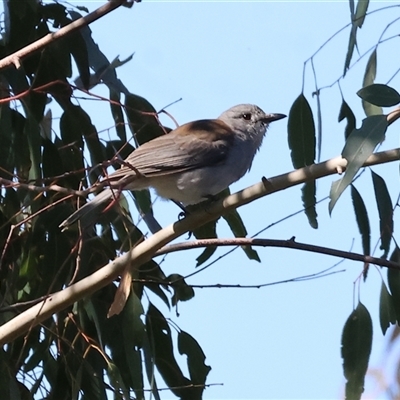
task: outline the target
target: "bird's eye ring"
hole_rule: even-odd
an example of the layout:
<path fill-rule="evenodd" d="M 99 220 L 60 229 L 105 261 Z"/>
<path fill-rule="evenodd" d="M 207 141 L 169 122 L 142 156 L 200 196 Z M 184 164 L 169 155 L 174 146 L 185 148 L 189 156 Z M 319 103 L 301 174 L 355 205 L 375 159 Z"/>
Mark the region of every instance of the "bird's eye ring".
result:
<path fill-rule="evenodd" d="M 249 113 L 244 113 L 243 115 L 242 113 L 242 118 L 247 121 L 251 120 L 251 114 Z"/>

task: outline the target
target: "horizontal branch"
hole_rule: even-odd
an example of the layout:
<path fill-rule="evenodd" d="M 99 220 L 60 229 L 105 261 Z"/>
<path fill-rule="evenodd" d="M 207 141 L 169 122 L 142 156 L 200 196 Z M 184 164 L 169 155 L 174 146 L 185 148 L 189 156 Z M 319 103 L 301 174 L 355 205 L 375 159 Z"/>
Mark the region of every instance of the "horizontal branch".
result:
<path fill-rule="evenodd" d="M 0 60 L 0 70 L 10 66 L 14 64 L 17 69 L 21 67 L 21 59 L 43 48 L 53 42 L 93 22 L 122 5 L 126 0 L 112 0 L 83 17 L 76 20 L 54 32 L 49 34 L 6 57 Z"/>
<path fill-rule="evenodd" d="M 287 240 L 264 239 L 248 238 L 231 238 L 229 239 L 204 239 L 187 242 L 178 243 L 162 247 L 154 253 L 154 256 L 162 255 L 178 251 L 211 246 L 244 246 L 248 245 L 252 246 L 271 247 L 285 248 L 294 249 L 333 256 L 351 260 L 363 262 L 368 264 L 372 264 L 395 269 L 400 269 L 400 264 L 384 259 L 352 252 L 343 251 L 331 248 L 296 242 L 294 238 Z"/>
<path fill-rule="evenodd" d="M 0 327 L 0 345 L 8 343 L 27 332 L 30 328 L 42 322 L 55 313 L 64 309 L 82 298 L 90 295 L 110 283 L 125 271 L 127 267 L 134 269 L 151 259 L 156 251 L 183 234 L 205 224 L 210 221 L 229 211 L 267 195 L 299 184 L 326 176 L 335 174 L 338 168 L 345 169 L 347 164 L 346 160 L 340 156 L 327 161 L 300 169 L 268 179 L 263 178 L 261 182 L 229 196 L 208 206 L 206 210 L 200 210 L 189 215 L 183 219 L 172 224 L 159 231 L 135 247 L 127 253 L 106 265 L 87 277 L 64 289 L 51 295 L 46 299 L 18 315 Z M 368 158 L 364 166 L 369 166 L 399 160 L 400 156 L 400 149 L 395 149 L 373 154 Z"/>

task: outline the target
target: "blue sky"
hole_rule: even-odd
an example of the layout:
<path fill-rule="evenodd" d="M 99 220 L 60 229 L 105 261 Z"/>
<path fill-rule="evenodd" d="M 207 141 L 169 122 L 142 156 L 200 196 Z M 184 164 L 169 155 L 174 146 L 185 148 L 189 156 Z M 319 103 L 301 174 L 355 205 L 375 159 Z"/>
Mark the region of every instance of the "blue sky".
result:
<path fill-rule="evenodd" d="M 288 113 L 293 102 L 302 90 L 303 64 L 329 37 L 349 22 L 350 16 L 348 1 L 270 2 L 172 2 L 147 0 L 128 9 L 121 8 L 92 25 L 93 37 L 110 60 L 118 55 L 123 59 L 135 52 L 132 61 L 117 70 L 119 77 L 132 92 L 146 98 L 159 110 L 179 98 L 183 100 L 167 109 L 180 124 L 196 119 L 213 118 L 231 106 L 241 103 L 255 103 L 268 112 Z M 208 383 L 219 384 L 206 389 L 204 399 L 333 399 L 342 397 L 344 385 L 340 353 L 340 343 L 342 328 L 358 296 L 371 312 L 374 322 L 372 367 L 380 368 L 384 343 L 378 321 L 378 303 L 381 280 L 379 271 L 372 266 L 367 283 L 357 283 L 363 265 L 346 260 L 334 269 L 346 271 L 325 278 L 277 285 L 261 289 L 196 289 L 195 299 L 179 305 L 179 317 L 155 300 L 161 311 L 199 341 L 212 368 Z M 298 251 L 259 248 L 261 263 L 248 260 L 241 250 L 237 250 L 187 281 L 193 284 L 261 284 L 314 274 L 331 266 L 340 260 Z M 327 200 L 318 205 L 319 229 L 313 230 L 302 213 L 275 225 L 262 234 L 261 238 L 288 239 L 295 236 L 297 241 L 358 252 L 362 250 L 349 195 L 346 191 L 329 218 Z M 257 182 L 263 176 L 272 176 L 292 170 L 287 140 L 287 121 L 279 121 L 272 125 L 249 174 L 230 188 L 233 192 Z M 250 235 L 301 209 L 300 187 L 295 187 L 257 201 L 239 210 Z M 340 91 L 336 85 L 321 94 L 323 125 L 322 161 L 339 155 L 343 146 L 344 125 L 337 122 L 341 100 Z M 349 29 L 336 36 L 315 58 L 314 63 L 319 87 L 330 85 L 342 74 L 347 47 Z M 384 27 L 399 14 L 399 7 L 368 16 L 359 36 L 359 50 L 361 55 L 376 43 Z M 361 87 L 367 56 L 354 66 L 341 84 L 344 97 L 356 114 L 359 126 L 364 115 L 356 91 Z M 165 272 L 185 275 L 193 272 L 199 250 L 169 255 L 161 266 Z M 370 174 L 367 170 L 356 186 L 366 200 L 371 223 L 373 247 L 378 240 L 379 230 Z M 378 48 L 378 81 L 385 84 L 398 67 L 390 53 L 397 42 L 389 41 Z M 99 131 L 111 127 L 107 104 L 88 102 L 82 106 L 89 111 Z M 387 182 L 394 202 L 398 194 L 398 164 L 374 168 Z M 162 226 L 173 222 L 179 212 L 173 204 L 158 200 L 154 208 Z M 305 94 L 316 111 L 311 93 L 315 90 L 311 67 L 308 63 L 305 75 Z M 318 182 L 318 200 L 327 197 L 333 176 Z M 391 128 L 382 149 L 398 147 L 397 129 Z M 367 383 L 365 398 L 379 398 L 371 378 Z M 219 237 L 232 237 L 231 231 L 220 221 L 218 228 Z M 370 10 L 394 4 L 372 0 Z M 93 11 L 101 2 L 78 2 Z M 395 78 L 390 85 L 399 88 L 399 79 Z M 394 24 L 387 36 L 395 33 L 398 25 Z M 224 254 L 227 249 L 219 249 L 217 256 Z M 162 399 L 174 398 L 164 392 Z M 395 229 L 400 219 L 395 213 Z M 96 88 L 95 93 L 104 93 L 101 88 Z M 164 118 L 166 124 L 173 126 L 172 122 Z"/>

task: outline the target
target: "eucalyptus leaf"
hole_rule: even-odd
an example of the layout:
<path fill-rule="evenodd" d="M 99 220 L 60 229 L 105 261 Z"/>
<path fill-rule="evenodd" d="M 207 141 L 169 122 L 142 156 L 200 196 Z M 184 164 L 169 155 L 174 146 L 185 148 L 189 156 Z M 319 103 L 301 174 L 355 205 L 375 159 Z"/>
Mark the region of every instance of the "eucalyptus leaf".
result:
<path fill-rule="evenodd" d="M 361 89 L 357 93 L 357 95 L 364 100 L 374 105 L 379 106 L 386 107 L 390 107 L 400 103 L 400 95 L 395 89 L 383 84 L 372 84 Z"/>

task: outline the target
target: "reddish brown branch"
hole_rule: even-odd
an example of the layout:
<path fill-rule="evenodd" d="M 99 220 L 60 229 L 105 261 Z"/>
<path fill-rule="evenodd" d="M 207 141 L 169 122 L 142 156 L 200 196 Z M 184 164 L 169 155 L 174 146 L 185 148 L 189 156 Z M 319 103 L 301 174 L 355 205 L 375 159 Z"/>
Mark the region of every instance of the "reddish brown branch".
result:
<path fill-rule="evenodd" d="M 242 246 L 246 245 L 268 247 L 274 247 L 295 249 L 333 256 L 348 259 L 395 269 L 400 269 L 400 264 L 384 259 L 335 249 L 319 246 L 303 243 L 296 242 L 294 238 L 287 240 L 259 239 L 245 238 L 233 238 L 231 239 L 205 239 L 188 242 L 179 243 L 165 246 L 158 250 L 154 255 L 157 256 L 173 252 L 203 247 L 216 246 Z"/>

